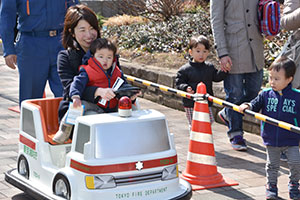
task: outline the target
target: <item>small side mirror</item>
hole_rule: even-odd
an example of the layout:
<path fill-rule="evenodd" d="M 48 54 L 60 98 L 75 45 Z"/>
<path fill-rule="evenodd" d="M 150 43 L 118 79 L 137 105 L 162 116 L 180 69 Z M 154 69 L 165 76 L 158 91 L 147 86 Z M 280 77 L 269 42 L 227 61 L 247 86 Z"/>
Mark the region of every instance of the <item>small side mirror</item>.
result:
<path fill-rule="evenodd" d="M 171 148 L 174 149 L 175 149 L 174 135 L 173 133 L 170 133 L 170 140 Z"/>
<path fill-rule="evenodd" d="M 83 151 L 84 155 L 84 159 L 87 160 L 92 158 L 91 144 L 92 143 L 88 142 L 84 144 L 84 153 Z"/>

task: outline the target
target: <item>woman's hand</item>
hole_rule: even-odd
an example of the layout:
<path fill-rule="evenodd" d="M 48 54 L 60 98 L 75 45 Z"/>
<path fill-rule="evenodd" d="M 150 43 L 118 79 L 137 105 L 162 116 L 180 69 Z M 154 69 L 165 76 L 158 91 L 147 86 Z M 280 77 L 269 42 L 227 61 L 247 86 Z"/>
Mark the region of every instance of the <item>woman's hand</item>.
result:
<path fill-rule="evenodd" d="M 72 98 L 73 100 L 73 107 L 76 108 L 81 106 L 81 101 L 79 97 L 74 97 Z"/>
<path fill-rule="evenodd" d="M 229 56 L 225 56 L 221 58 L 219 62 L 220 62 L 220 66 L 222 71 L 227 72 L 229 72 L 231 70 L 232 62 L 231 58 Z"/>
<path fill-rule="evenodd" d="M 99 96 L 103 99 L 109 101 L 116 96 L 112 88 L 97 88 L 95 94 L 95 96 Z"/>

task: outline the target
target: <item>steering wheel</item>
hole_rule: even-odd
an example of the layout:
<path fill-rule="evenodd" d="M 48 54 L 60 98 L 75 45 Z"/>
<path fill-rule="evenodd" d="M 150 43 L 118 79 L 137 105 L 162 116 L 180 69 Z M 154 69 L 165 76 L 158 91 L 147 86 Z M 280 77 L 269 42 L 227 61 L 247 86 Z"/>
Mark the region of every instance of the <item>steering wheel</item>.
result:
<path fill-rule="evenodd" d="M 117 90 L 113 92 L 115 93 L 117 98 L 119 99 L 124 96 L 126 96 L 130 97 L 138 93 L 139 93 L 139 92 L 141 89 L 137 87 L 132 86 L 129 84 L 125 84 L 123 85 Z"/>

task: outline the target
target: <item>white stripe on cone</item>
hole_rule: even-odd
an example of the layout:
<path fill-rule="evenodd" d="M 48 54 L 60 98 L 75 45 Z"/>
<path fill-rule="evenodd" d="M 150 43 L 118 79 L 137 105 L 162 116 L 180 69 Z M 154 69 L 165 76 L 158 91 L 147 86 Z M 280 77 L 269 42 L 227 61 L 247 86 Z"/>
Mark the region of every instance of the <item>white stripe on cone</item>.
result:
<path fill-rule="evenodd" d="M 216 165 L 216 160 L 215 156 L 211 156 L 205 155 L 197 154 L 190 152 L 188 152 L 187 159 L 189 161 L 196 163 L 210 165 Z"/>
<path fill-rule="evenodd" d="M 205 122 L 209 122 L 210 124 L 210 118 L 209 113 L 203 112 L 193 111 L 193 120 L 194 120 Z"/>
<path fill-rule="evenodd" d="M 190 140 L 191 140 L 204 143 L 208 143 L 213 144 L 213 138 L 211 134 L 201 133 L 193 131 L 192 130 L 190 136 Z"/>

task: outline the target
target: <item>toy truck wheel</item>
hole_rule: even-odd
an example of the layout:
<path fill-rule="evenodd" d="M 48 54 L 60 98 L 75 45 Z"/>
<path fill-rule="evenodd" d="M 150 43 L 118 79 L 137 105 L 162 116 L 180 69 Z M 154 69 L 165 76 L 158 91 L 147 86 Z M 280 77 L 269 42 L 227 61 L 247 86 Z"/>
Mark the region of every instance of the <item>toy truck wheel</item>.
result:
<path fill-rule="evenodd" d="M 29 167 L 28 163 L 26 159 L 23 155 L 21 155 L 18 160 L 18 166 L 17 164 L 18 172 L 19 174 L 23 176 L 27 179 L 29 179 Z"/>
<path fill-rule="evenodd" d="M 53 190 L 54 194 L 62 197 L 68 200 L 72 199 L 71 198 L 71 191 L 69 182 L 66 177 L 61 174 L 58 174 L 55 178 L 53 182 Z"/>

